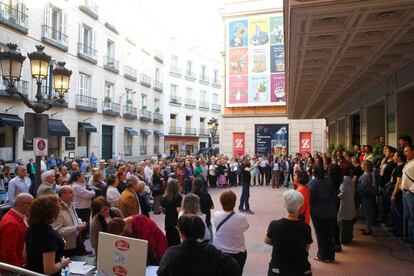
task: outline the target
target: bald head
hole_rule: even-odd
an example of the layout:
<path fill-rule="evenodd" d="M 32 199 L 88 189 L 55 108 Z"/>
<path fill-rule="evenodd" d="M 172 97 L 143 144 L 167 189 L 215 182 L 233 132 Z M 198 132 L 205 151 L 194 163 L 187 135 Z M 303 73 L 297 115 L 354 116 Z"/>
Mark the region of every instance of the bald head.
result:
<path fill-rule="evenodd" d="M 23 214 L 26 214 L 28 211 L 32 202 L 34 201 L 33 196 L 27 193 L 19 193 L 15 198 L 13 204 L 13 209 L 14 209 Z"/>

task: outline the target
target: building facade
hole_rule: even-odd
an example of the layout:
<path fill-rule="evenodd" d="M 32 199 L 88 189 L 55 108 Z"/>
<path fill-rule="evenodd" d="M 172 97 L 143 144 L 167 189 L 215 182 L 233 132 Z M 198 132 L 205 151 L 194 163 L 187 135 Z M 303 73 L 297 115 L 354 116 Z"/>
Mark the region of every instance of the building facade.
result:
<path fill-rule="evenodd" d="M 30 1 L 10 0 L 0 2 L 0 46 L 4 51 L 7 43 L 16 43 L 23 55 L 35 51 L 35 45 L 44 45 L 46 53 L 52 56 L 52 62 L 64 61 L 68 69 L 72 70 L 69 93 L 65 95 L 66 105 L 56 106 L 46 112 L 49 116 L 48 152 L 59 157 L 89 156 L 92 152 L 99 158 L 108 159 L 119 153 L 124 154 L 126 159 L 142 159 L 164 151 L 164 116 L 162 107 L 165 103 L 164 77 L 165 69 L 163 54 L 155 49 L 139 43 L 140 39 L 130 28 L 118 27 L 109 16 L 101 15 L 99 3 L 87 0 L 72 1 L 54 0 Z M 0 158 L 8 162 L 12 162 L 19 158 L 25 161 L 33 157 L 32 142 L 24 136 L 24 123 L 24 114 L 31 111 L 20 100 L 6 93 L 6 86 L 3 81 L 0 90 Z M 27 58 L 23 66 L 21 79 L 17 85 L 19 91 L 26 94 L 33 100 L 36 93 L 36 87 L 30 72 L 30 63 Z M 42 91 L 45 98 L 54 98 L 50 77 L 44 83 Z M 140 10 L 131 5 L 124 5 L 125 14 L 140 14 Z"/>
<path fill-rule="evenodd" d="M 165 71 L 169 71 L 165 76 L 165 85 L 166 89 L 164 110 L 166 121 L 164 125 L 165 141 L 165 147 L 164 151 L 168 154 L 172 153 L 189 154 L 215 145 L 215 143 L 211 143 L 208 125 L 209 120 L 213 118 L 217 119 L 220 125 L 221 105 L 220 101 L 221 89 L 221 66 L 219 54 L 210 56 L 203 54 L 203 51 L 197 47 L 188 47 L 189 43 L 174 38 L 168 43 L 169 47 L 165 51 L 166 55 L 165 60 Z"/>
<path fill-rule="evenodd" d="M 290 120 L 287 116 L 287 103 L 289 96 L 285 88 L 285 43 L 283 21 L 283 10 L 282 1 L 236 1 L 225 1 L 221 13 L 224 23 L 225 42 L 223 46 L 224 74 L 224 81 L 221 100 L 224 105 L 220 127 L 220 152 L 231 156 L 235 155 L 254 154 L 264 155 L 271 154 L 294 154 L 298 152 L 305 152 L 324 151 L 326 147 L 326 125 L 325 120 Z"/>

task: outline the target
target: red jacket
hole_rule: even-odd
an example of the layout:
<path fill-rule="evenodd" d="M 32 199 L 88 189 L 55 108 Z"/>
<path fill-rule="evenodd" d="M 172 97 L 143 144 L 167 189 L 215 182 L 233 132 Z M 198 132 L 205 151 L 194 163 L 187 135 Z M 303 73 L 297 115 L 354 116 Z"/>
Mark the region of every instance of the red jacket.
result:
<path fill-rule="evenodd" d="M 25 238 L 27 227 L 22 217 L 17 214 L 13 209 L 12 209 L 5 214 L 0 222 L 0 262 L 3 262 L 20 267 L 22 267 L 26 262 L 26 261 L 23 255 L 23 251 L 25 242 Z"/>
<path fill-rule="evenodd" d="M 150 265 L 158 265 L 168 246 L 168 242 L 163 232 L 158 227 L 155 222 L 143 215 L 134 215 L 132 219 L 132 229 L 133 233 L 125 233 L 125 236 L 136 238 L 148 241 L 148 258 Z"/>

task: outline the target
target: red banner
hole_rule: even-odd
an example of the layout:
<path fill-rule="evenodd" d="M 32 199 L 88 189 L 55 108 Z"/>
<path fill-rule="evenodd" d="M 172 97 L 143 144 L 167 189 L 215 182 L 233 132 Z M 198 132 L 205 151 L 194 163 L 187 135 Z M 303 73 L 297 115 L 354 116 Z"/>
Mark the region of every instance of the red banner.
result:
<path fill-rule="evenodd" d="M 245 134 L 243 133 L 233 133 L 233 155 L 236 156 L 243 156 L 245 153 Z"/>
<path fill-rule="evenodd" d="M 304 155 L 305 157 L 306 152 L 308 152 L 312 153 L 312 132 L 300 132 L 299 135 L 299 142 L 300 146 L 299 150 L 303 157 Z"/>

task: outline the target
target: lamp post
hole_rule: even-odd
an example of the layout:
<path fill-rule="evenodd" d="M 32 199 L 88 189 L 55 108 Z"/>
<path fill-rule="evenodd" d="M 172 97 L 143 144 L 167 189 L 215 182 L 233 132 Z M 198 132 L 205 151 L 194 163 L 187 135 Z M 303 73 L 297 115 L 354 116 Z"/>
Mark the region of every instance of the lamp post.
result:
<path fill-rule="evenodd" d="M 43 133 L 42 129 L 46 129 L 40 125 L 44 124 L 44 120 L 41 119 L 42 113 L 50 109 L 56 104 L 61 104 L 65 103 L 64 96 L 69 90 L 69 82 L 72 71 L 67 69 L 64 62 L 58 62 L 57 67 L 53 70 L 52 74 L 54 78 L 54 90 L 58 93 L 58 97 L 51 100 L 45 100 L 42 94 L 41 88 L 43 81 L 47 79 L 48 75 L 49 65 L 52 57 L 43 52 L 44 46 L 40 45 L 36 46 L 37 51 L 28 54 L 30 61 L 32 78 L 36 79 L 37 91 L 35 96 L 36 101 L 29 100 L 28 96 L 18 91 L 15 85 L 16 81 L 20 81 L 22 67 L 26 57 L 23 56 L 17 48 L 17 44 L 7 43 L 9 50 L 0 53 L 0 62 L 3 78 L 7 83 L 7 87 L 6 91 L 10 94 L 19 96 L 25 104 L 35 112 L 34 116 L 35 120 L 34 131 L 34 137 L 47 137 L 48 133 Z M 36 157 L 36 174 L 35 181 L 36 185 L 40 185 L 41 161 L 41 156 Z"/>
<path fill-rule="evenodd" d="M 212 147 L 214 142 L 214 139 L 217 133 L 218 125 L 217 119 L 213 118 L 209 120 L 208 125 L 209 130 L 211 137 L 210 145 L 209 146 L 211 154 L 213 153 Z"/>

